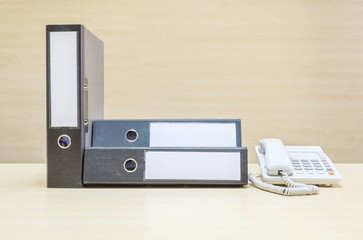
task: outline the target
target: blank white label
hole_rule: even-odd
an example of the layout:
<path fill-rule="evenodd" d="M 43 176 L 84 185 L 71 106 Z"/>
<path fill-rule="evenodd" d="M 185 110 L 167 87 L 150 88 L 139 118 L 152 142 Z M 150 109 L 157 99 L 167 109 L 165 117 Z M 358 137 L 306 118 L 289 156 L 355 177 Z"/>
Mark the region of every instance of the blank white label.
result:
<path fill-rule="evenodd" d="M 154 179 L 155 180 L 202 180 L 241 180 L 240 157 L 240 152 L 184 152 L 162 151 L 147 151 L 145 155 L 145 179 L 148 180 Z"/>
<path fill-rule="evenodd" d="M 78 127 L 77 94 L 77 85 L 78 81 L 77 74 L 78 69 L 77 62 L 77 31 L 66 31 L 64 32 L 50 32 L 50 88 L 51 100 L 51 127 Z"/>
<path fill-rule="evenodd" d="M 150 123 L 150 147 L 236 147 L 236 124 L 232 123 L 198 123 L 194 122 L 186 123 L 158 122 Z"/>

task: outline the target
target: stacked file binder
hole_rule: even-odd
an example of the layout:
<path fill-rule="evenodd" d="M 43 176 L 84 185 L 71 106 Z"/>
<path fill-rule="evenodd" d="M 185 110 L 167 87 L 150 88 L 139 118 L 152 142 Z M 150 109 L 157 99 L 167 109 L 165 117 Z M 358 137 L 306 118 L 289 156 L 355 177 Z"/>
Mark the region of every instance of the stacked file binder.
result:
<path fill-rule="evenodd" d="M 159 185 L 197 184 L 202 185 L 247 185 L 247 149 L 241 146 L 241 120 L 103 120 L 103 43 L 82 25 L 47 25 L 47 168 L 48 187 L 79 187 L 97 185 Z"/>

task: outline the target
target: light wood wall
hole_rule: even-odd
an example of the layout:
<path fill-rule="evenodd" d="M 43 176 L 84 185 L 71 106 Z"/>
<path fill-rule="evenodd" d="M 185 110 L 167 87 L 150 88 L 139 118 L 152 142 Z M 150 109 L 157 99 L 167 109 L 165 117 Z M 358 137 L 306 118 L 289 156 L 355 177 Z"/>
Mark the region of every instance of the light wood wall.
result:
<path fill-rule="evenodd" d="M 254 147 L 260 138 L 269 137 L 281 138 L 286 145 L 321 145 L 334 162 L 362 162 L 363 130 L 363 1 L 314 1 L 305 0 L 283 1 L 259 0 L 244 1 L 214 0 L 196 1 L 89 1 L 64 1 L 10 1 L 0 0 L 0 137 L 0 162 L 45 162 L 45 82 L 45 24 L 81 23 L 105 42 L 105 118 L 125 119 L 160 118 L 242 118 L 243 145 L 249 147 L 249 162 L 256 161 Z"/>

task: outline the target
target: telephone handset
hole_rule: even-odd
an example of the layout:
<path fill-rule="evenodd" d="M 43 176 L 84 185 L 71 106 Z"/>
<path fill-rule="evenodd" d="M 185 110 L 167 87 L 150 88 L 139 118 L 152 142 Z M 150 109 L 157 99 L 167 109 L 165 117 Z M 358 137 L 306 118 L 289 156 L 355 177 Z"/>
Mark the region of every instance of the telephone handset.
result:
<path fill-rule="evenodd" d="M 293 168 L 288 155 L 284 146 L 281 140 L 279 139 L 262 139 L 259 141 L 260 145 L 260 152 L 265 155 L 265 161 L 267 172 L 268 175 L 272 175 L 277 176 L 280 172 L 284 172 L 288 174 L 289 175 L 291 175 Z"/>
<path fill-rule="evenodd" d="M 320 191 L 316 185 L 331 185 L 339 182 L 341 178 L 337 170 L 330 159 L 322 150 L 320 146 L 284 146 L 280 139 L 267 138 L 259 140 L 260 146 L 256 146 L 256 152 L 261 169 L 261 177 L 264 182 L 260 181 L 256 176 L 250 173 L 249 176 L 250 181 L 257 187 L 269 191 L 285 195 L 307 195 L 316 194 Z M 275 186 L 270 184 L 286 184 L 288 187 Z M 313 185 L 306 185 L 308 184 L 315 184 Z"/>

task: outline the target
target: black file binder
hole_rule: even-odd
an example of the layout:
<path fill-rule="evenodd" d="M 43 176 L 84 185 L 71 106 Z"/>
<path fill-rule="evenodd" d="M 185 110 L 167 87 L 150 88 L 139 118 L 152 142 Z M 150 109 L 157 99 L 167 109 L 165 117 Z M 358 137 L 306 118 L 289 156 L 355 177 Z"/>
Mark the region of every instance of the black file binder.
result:
<path fill-rule="evenodd" d="M 46 36 L 47 92 L 47 187 L 83 187 L 82 177 L 84 150 L 86 146 L 91 146 L 92 122 L 96 119 L 103 119 L 103 79 L 104 75 L 103 50 L 103 42 L 91 33 L 82 25 L 47 25 L 46 30 Z"/>
<path fill-rule="evenodd" d="M 83 179 L 85 186 L 92 185 L 245 185 L 248 183 L 247 169 L 247 148 L 240 147 L 226 148 L 185 148 L 181 147 L 177 148 L 123 147 L 86 147 L 85 152 L 84 172 Z"/>
<path fill-rule="evenodd" d="M 241 121 L 238 119 L 175 119 L 157 120 L 159 119 L 143 120 L 106 120 L 94 121 L 92 143 L 92 147 L 183 147 L 241 147 Z"/>

